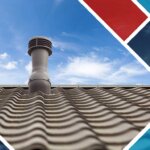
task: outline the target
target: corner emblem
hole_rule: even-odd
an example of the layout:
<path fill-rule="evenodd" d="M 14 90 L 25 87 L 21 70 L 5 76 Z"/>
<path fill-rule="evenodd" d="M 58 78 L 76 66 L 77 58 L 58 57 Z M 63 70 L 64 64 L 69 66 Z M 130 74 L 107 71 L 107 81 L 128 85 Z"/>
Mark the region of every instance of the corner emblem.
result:
<path fill-rule="evenodd" d="M 123 150 L 150 150 L 150 123 L 135 137 Z"/>
<path fill-rule="evenodd" d="M 79 2 L 97 19 L 114 37 L 132 54 L 149 72 L 150 70 L 150 56 L 149 52 L 150 30 L 150 1 L 148 0 L 79 0 Z"/>

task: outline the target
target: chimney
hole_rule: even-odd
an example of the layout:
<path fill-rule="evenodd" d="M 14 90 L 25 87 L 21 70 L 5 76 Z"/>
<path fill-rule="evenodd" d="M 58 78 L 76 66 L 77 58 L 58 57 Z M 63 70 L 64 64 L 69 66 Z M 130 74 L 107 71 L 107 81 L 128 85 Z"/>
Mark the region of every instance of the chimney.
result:
<path fill-rule="evenodd" d="M 48 55 L 49 57 L 52 53 L 51 49 L 52 45 L 51 41 L 48 39 L 44 37 L 34 37 L 29 41 L 28 48 L 29 49 L 28 52 L 29 55 L 32 56 L 32 73 L 30 77 L 29 84 L 28 82 L 29 88 L 29 93 L 35 92 L 38 91 L 42 91 L 44 93 L 49 94 L 51 91 L 51 84 L 48 75 Z"/>

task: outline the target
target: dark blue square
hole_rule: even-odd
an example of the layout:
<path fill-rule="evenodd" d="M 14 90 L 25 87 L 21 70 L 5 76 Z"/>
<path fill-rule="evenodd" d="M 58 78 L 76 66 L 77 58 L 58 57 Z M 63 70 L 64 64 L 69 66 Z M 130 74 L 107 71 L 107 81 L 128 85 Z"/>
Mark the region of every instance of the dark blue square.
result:
<path fill-rule="evenodd" d="M 0 150 L 9 150 L 4 144 L 0 141 Z"/>
<path fill-rule="evenodd" d="M 150 66 L 150 21 L 147 25 L 146 23 L 146 26 L 133 38 L 128 44 L 138 55 L 140 57 Z"/>

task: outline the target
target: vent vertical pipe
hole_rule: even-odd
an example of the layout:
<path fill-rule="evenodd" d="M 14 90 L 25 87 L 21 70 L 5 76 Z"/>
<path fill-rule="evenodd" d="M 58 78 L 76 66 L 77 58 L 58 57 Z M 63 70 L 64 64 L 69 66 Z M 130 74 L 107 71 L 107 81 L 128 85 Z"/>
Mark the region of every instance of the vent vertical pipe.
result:
<path fill-rule="evenodd" d="M 32 73 L 30 77 L 28 85 L 29 85 L 29 93 L 31 93 L 35 92 L 40 91 L 44 93 L 49 94 L 51 91 L 51 85 L 48 74 L 48 58 L 52 53 L 52 49 L 51 51 L 52 44 L 50 40 L 44 37 L 34 37 L 29 41 L 28 48 L 28 53 L 32 58 Z"/>

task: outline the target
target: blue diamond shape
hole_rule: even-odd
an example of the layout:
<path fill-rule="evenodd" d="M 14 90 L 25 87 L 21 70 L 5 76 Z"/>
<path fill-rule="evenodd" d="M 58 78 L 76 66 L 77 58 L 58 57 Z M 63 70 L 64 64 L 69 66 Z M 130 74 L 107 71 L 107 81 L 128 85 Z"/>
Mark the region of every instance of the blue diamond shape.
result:
<path fill-rule="evenodd" d="M 131 150 L 150 150 L 150 129 L 135 143 L 130 149 Z"/>
<path fill-rule="evenodd" d="M 141 30 L 140 29 L 140 33 L 139 31 L 138 34 L 132 39 L 131 40 L 128 44 L 136 53 L 141 58 L 150 66 L 150 51 L 149 47 L 150 39 L 150 22 L 148 22 L 146 26 Z"/>
<path fill-rule="evenodd" d="M 0 150 L 9 150 L 4 144 L 0 141 Z"/>
<path fill-rule="evenodd" d="M 150 12 L 150 0 L 138 0 L 141 5 L 149 12 Z"/>
<path fill-rule="evenodd" d="M 14 150 L 14 149 L 1 135 L 0 138 L 0 150 Z"/>

